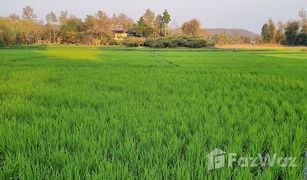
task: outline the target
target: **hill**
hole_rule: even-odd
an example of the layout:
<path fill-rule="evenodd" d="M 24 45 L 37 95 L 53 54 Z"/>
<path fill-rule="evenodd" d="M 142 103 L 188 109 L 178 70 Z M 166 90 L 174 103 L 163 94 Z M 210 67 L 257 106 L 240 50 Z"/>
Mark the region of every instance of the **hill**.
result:
<path fill-rule="evenodd" d="M 223 35 L 223 34 L 231 36 L 245 36 L 253 38 L 259 35 L 255 33 L 244 29 L 232 29 L 216 28 L 207 28 L 206 31 L 207 31 L 209 35 L 215 35 L 213 34 Z"/>
<path fill-rule="evenodd" d="M 200 34 L 205 35 L 212 35 L 216 34 L 221 35 L 225 35 L 223 34 L 230 36 L 246 36 L 252 38 L 254 38 L 258 36 L 258 34 L 244 29 L 239 29 L 231 28 L 233 29 L 216 28 L 203 28 L 202 30 L 201 28 Z M 182 34 L 182 32 L 180 28 L 175 28 L 177 29 L 171 29 L 170 32 L 171 35 L 175 35 Z"/>

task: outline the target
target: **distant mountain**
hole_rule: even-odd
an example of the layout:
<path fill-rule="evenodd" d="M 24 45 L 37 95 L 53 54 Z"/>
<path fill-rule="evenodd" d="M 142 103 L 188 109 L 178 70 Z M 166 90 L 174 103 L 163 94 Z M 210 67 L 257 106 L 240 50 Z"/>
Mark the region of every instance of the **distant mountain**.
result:
<path fill-rule="evenodd" d="M 219 34 L 217 35 L 225 35 L 223 34 L 230 36 L 245 36 L 249 37 L 254 38 L 257 36 L 258 36 L 258 34 L 244 29 L 232 29 L 216 28 L 206 28 L 208 29 L 204 29 L 208 32 L 209 35 Z"/>
<path fill-rule="evenodd" d="M 244 36 L 252 38 L 254 38 L 258 36 L 258 34 L 244 29 L 233 29 L 215 28 L 202 28 L 200 31 L 200 35 L 204 35 L 204 36 L 217 34 L 220 35 L 225 35 L 223 34 L 230 36 Z M 182 32 L 180 28 L 175 28 L 177 29 L 171 29 L 170 32 L 171 35 L 181 35 L 182 33 Z"/>

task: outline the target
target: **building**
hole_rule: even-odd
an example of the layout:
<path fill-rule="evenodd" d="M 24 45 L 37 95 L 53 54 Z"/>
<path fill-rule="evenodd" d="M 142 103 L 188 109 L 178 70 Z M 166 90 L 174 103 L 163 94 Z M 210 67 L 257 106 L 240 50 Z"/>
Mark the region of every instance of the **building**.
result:
<path fill-rule="evenodd" d="M 128 36 L 127 32 L 125 31 L 122 25 L 118 25 L 114 26 L 114 27 L 112 31 L 114 34 L 114 39 L 117 40 L 122 40 L 126 37 Z"/>

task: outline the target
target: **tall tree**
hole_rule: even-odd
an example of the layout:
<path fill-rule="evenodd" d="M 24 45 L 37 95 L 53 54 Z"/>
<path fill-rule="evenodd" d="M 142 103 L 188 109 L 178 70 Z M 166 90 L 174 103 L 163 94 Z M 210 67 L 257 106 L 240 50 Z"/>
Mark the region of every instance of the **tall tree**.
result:
<path fill-rule="evenodd" d="M 20 31 L 22 31 L 22 41 L 27 44 L 33 44 L 38 42 L 39 38 L 41 35 L 41 26 L 40 22 L 37 21 L 37 17 L 34 12 L 34 10 L 29 6 L 27 6 L 23 8 L 23 12 L 22 17 L 23 21 L 21 21 L 21 27 L 22 27 Z"/>
<path fill-rule="evenodd" d="M 68 11 L 61 11 L 59 18 L 59 21 L 61 25 L 63 25 L 67 23 L 68 17 Z"/>
<path fill-rule="evenodd" d="M 112 23 L 110 19 L 106 13 L 102 11 L 98 11 L 96 14 L 96 20 L 97 18 L 95 25 L 95 32 L 98 33 L 100 40 L 105 41 L 109 40 L 111 37 L 111 27 Z"/>
<path fill-rule="evenodd" d="M 297 39 L 299 28 L 299 23 L 296 21 L 292 21 L 288 22 L 286 27 L 285 30 L 285 43 L 288 45 L 295 45 L 295 43 Z"/>
<path fill-rule="evenodd" d="M 27 6 L 23 8 L 23 16 L 22 14 L 23 19 L 31 21 L 35 21 L 37 17 L 34 13 L 34 10 L 29 6 Z"/>
<path fill-rule="evenodd" d="M 93 29 L 95 25 L 96 19 L 93 15 L 87 15 L 86 19 L 85 17 L 85 23 L 84 21 L 86 29 L 91 32 L 93 32 Z"/>
<path fill-rule="evenodd" d="M 268 25 L 266 22 L 262 27 L 261 34 L 263 41 L 263 42 L 268 43 L 270 41 L 269 34 Z"/>
<path fill-rule="evenodd" d="M 57 18 L 55 14 L 56 13 L 51 12 L 50 13 L 46 15 L 46 19 L 47 23 L 51 25 L 52 26 L 53 36 L 53 43 L 56 43 L 56 28 Z"/>
<path fill-rule="evenodd" d="M 132 29 L 132 28 L 134 24 L 134 23 L 133 19 L 125 14 L 122 13 L 118 15 L 113 15 L 112 20 L 113 25 L 122 25 L 124 29 L 124 30 L 128 31 L 128 30 Z"/>
<path fill-rule="evenodd" d="M 200 21 L 196 19 L 193 19 L 189 21 L 184 23 L 181 28 L 182 32 L 186 35 L 196 36 L 199 35 L 200 29 L 200 25 L 201 27 Z"/>
<path fill-rule="evenodd" d="M 262 28 L 262 32 L 261 34 L 264 42 L 267 43 L 273 43 L 274 41 L 276 30 L 276 28 L 274 22 L 273 23 L 272 19 L 269 19 L 267 23 L 264 24 Z"/>
<path fill-rule="evenodd" d="M 164 27 L 163 17 L 161 15 L 157 15 L 155 21 L 155 31 L 157 35 L 162 36 L 164 35 L 163 29 Z"/>
<path fill-rule="evenodd" d="M 14 28 L 9 19 L 0 17 L 0 47 L 3 46 L 11 46 L 15 43 L 16 39 L 16 34 L 14 30 Z"/>
<path fill-rule="evenodd" d="M 168 33 L 168 24 L 170 23 L 171 19 L 170 15 L 167 10 L 166 8 L 163 13 L 163 17 L 162 17 L 164 25 L 164 35 L 165 37 Z"/>
<path fill-rule="evenodd" d="M 154 33 L 154 29 L 146 23 L 146 22 L 143 17 L 140 17 L 140 18 L 136 25 L 135 29 L 139 36 L 144 37 L 149 37 Z"/>
<path fill-rule="evenodd" d="M 302 45 L 307 45 L 307 13 L 305 9 L 301 9 L 299 13 L 300 21 L 300 27 L 301 25 L 300 29 L 301 29 L 298 35 L 297 40 L 297 44 Z"/>
<path fill-rule="evenodd" d="M 284 42 L 285 37 L 284 32 L 285 34 L 285 24 L 283 22 L 279 21 L 277 24 L 277 26 L 275 36 L 275 42 L 278 44 L 282 44 L 283 40 Z"/>
<path fill-rule="evenodd" d="M 143 37 L 149 37 L 154 35 L 155 33 L 155 14 L 152 10 L 148 9 L 147 9 L 143 16 L 141 17 L 140 18 L 136 25 L 135 24 L 135 29 L 140 36 Z"/>
<path fill-rule="evenodd" d="M 83 36 L 83 34 L 85 30 L 85 26 L 82 20 L 76 17 L 72 16 L 66 20 L 66 23 L 61 25 L 60 30 L 60 34 L 62 43 L 65 43 L 74 44 L 82 42 Z"/>
<path fill-rule="evenodd" d="M 307 23 L 307 13 L 305 9 L 301 9 L 299 12 L 299 16 L 301 19 L 301 23 L 303 24 Z"/>
<path fill-rule="evenodd" d="M 306 24 L 304 25 L 303 26 L 301 30 L 297 36 L 296 43 L 296 45 L 302 45 L 307 46 L 307 26 Z"/>
<path fill-rule="evenodd" d="M 144 20 L 147 25 L 152 27 L 154 26 L 155 14 L 151 9 L 147 9 L 144 15 L 142 16 Z"/>

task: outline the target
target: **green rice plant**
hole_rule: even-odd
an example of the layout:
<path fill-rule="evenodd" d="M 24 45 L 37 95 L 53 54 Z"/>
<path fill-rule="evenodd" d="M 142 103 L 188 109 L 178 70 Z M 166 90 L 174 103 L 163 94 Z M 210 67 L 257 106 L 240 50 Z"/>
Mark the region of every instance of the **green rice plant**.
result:
<path fill-rule="evenodd" d="M 174 49 L 160 50 L 138 49 L 99 48 L 76 46 L 47 46 L 43 48 L 28 47 L 24 48 L 0 49 L 0 179 L 7 179 L 140 179 L 303 179 L 304 152 L 306 152 L 307 106 L 307 53 L 299 50 L 203 50 L 179 50 Z M 231 168 L 216 169 L 209 171 L 207 155 L 217 147 L 228 153 L 234 152 L 243 157 L 277 153 L 284 157 L 297 157 L 296 167 L 254 167 L 240 167 L 236 164 Z"/>

